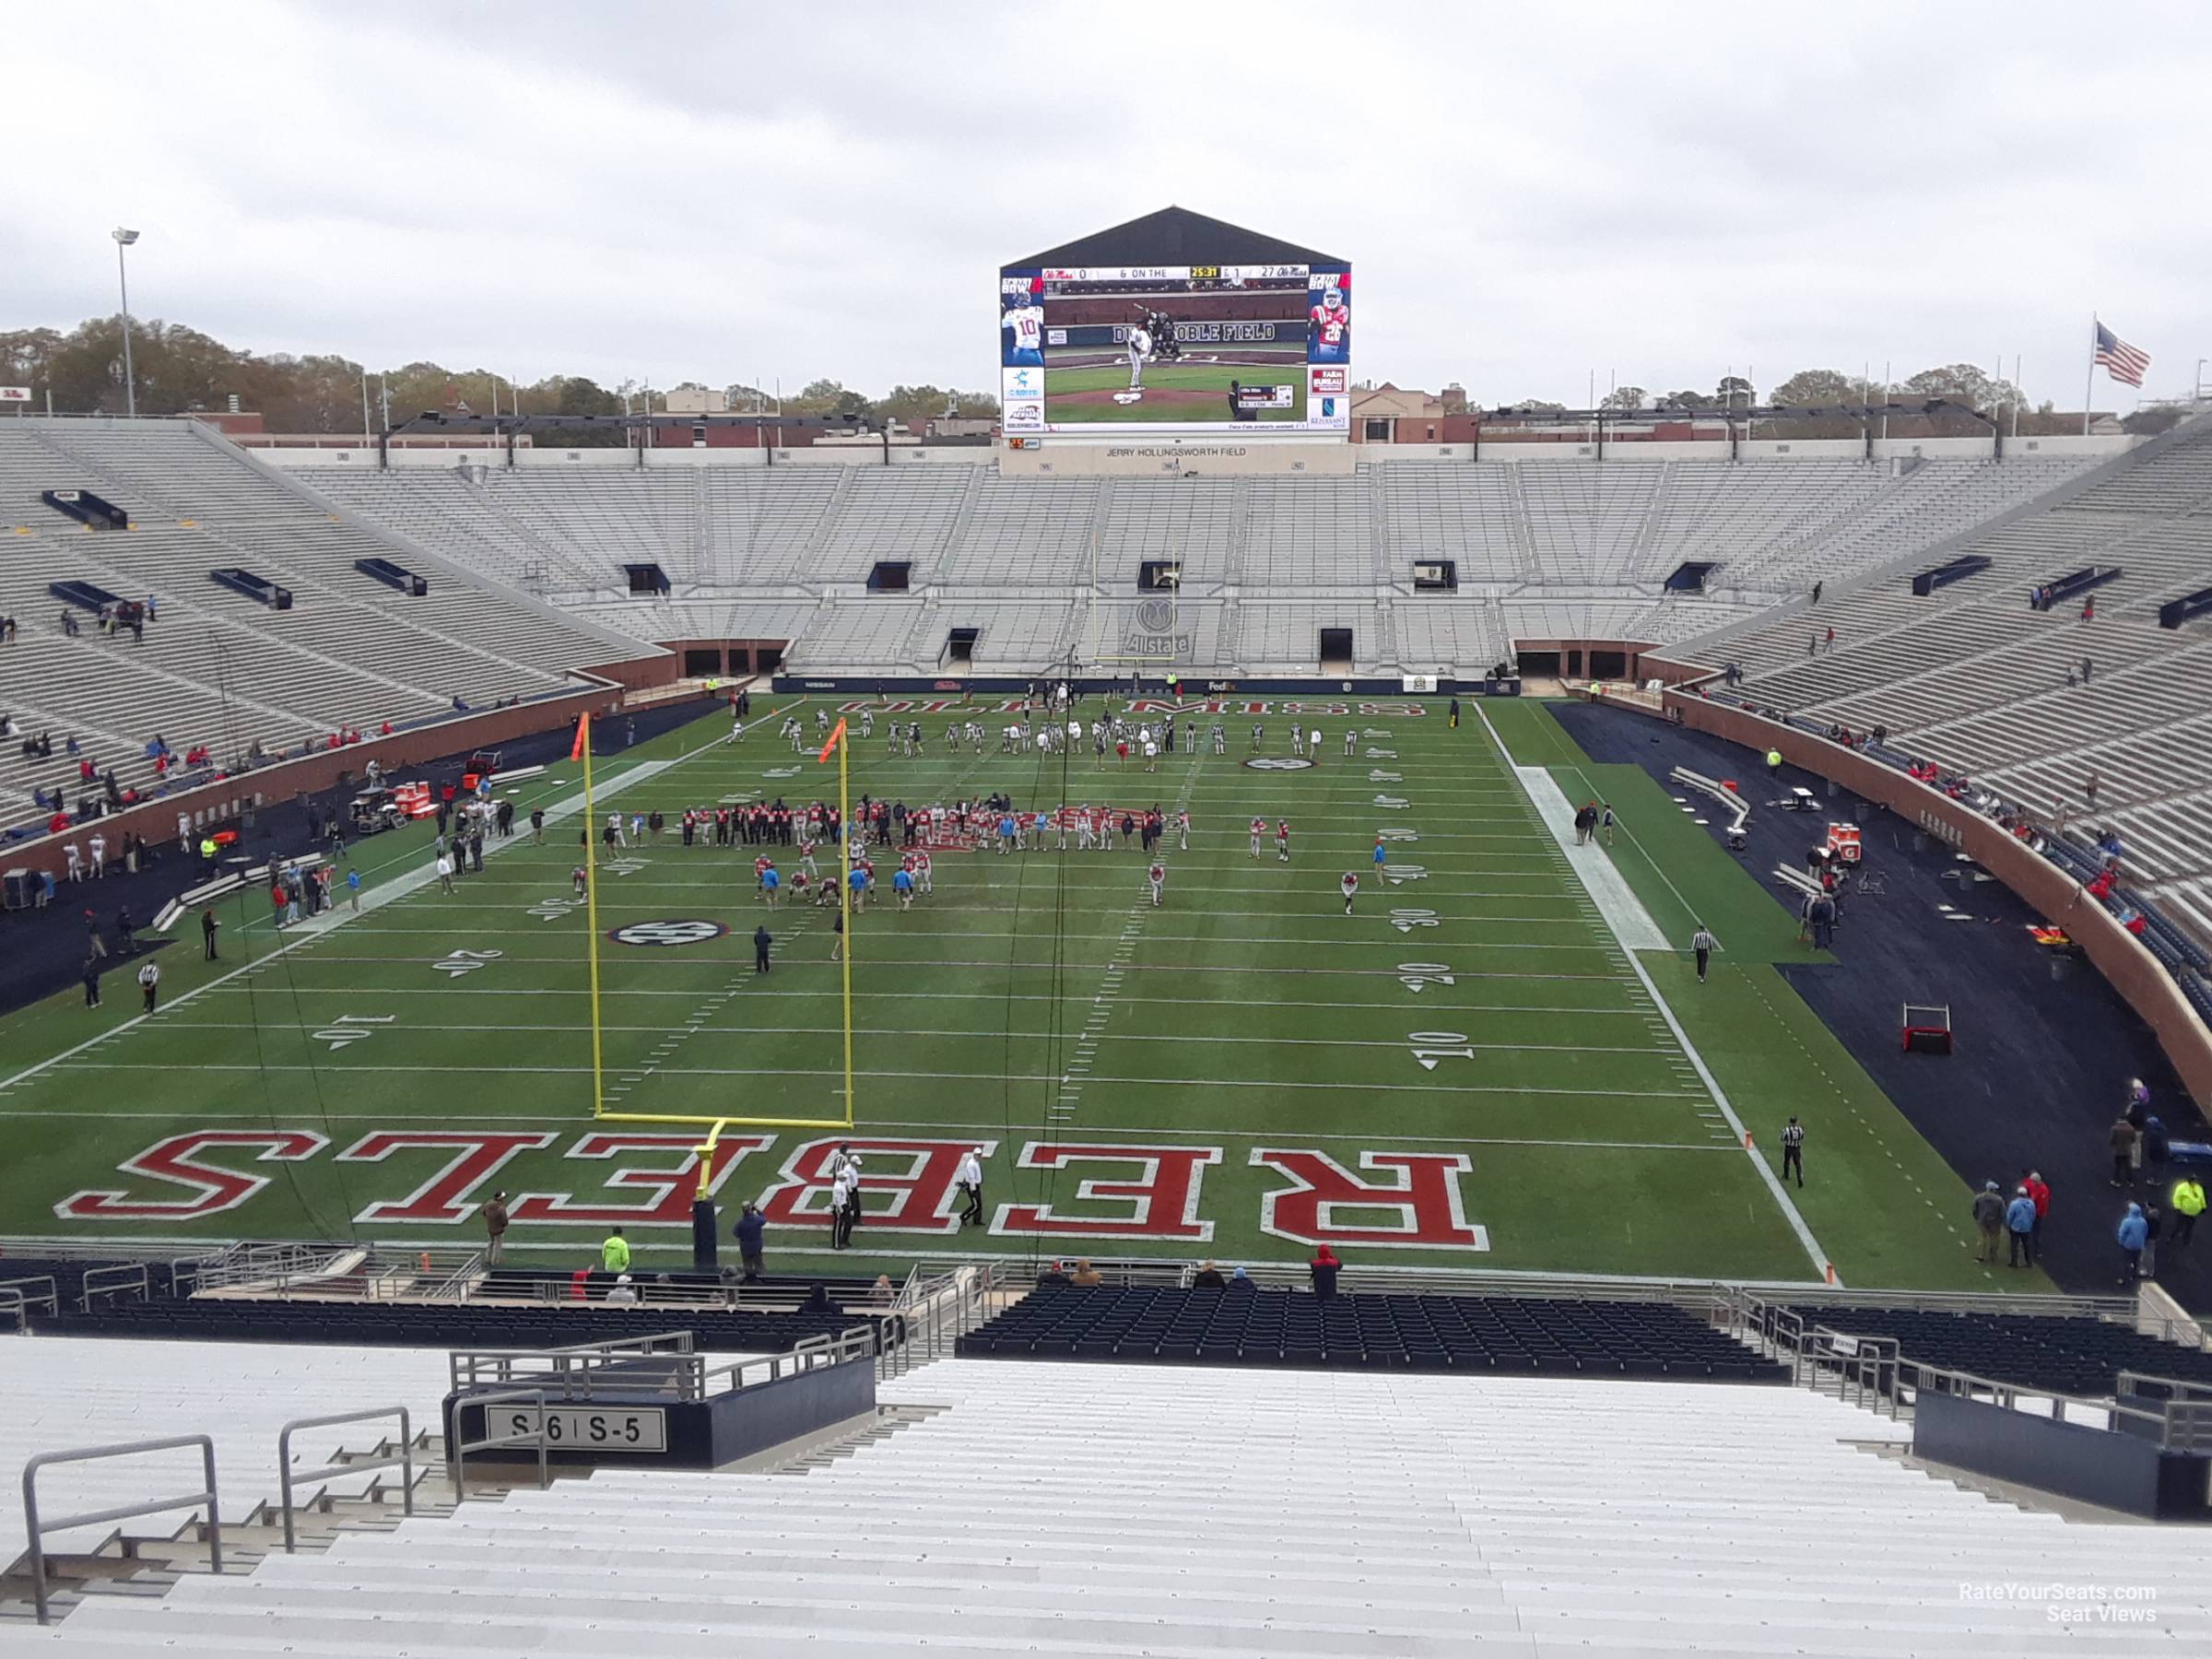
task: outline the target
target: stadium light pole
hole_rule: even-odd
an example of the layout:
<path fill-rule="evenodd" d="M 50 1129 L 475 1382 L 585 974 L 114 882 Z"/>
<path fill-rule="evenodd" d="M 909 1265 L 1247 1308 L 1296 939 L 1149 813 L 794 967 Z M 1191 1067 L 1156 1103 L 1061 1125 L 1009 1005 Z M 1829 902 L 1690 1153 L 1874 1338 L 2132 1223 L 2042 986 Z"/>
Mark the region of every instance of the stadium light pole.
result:
<path fill-rule="evenodd" d="M 124 250 L 138 240 L 140 233 L 135 229 L 119 227 L 111 231 L 118 250 L 119 288 L 122 308 L 126 399 L 126 415 L 135 417 L 135 380 L 132 362 L 131 323 L 127 296 L 127 275 L 125 269 Z"/>

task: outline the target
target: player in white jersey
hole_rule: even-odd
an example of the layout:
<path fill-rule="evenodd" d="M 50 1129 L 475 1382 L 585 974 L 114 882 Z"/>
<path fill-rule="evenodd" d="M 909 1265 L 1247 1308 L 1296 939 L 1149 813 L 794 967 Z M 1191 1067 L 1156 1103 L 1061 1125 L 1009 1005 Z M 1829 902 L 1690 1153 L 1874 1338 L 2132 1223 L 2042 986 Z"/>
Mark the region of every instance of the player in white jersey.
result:
<path fill-rule="evenodd" d="M 1092 843 L 1092 821 L 1090 809 L 1087 804 L 1077 809 L 1074 815 L 1078 851 L 1090 850 Z"/>
<path fill-rule="evenodd" d="M 1226 752 L 1226 740 L 1224 725 L 1218 721 L 1213 724 L 1210 734 L 1211 739 L 1212 753 L 1217 756 L 1223 756 Z"/>
<path fill-rule="evenodd" d="M 932 856 L 928 850 L 924 847 L 915 854 L 913 874 L 920 891 L 926 896 L 934 893 Z"/>
<path fill-rule="evenodd" d="M 1349 759 L 1356 754 L 1357 728 L 1350 728 L 1347 730 L 1345 740 L 1345 756 Z"/>
<path fill-rule="evenodd" d="M 1160 906 L 1162 890 L 1166 872 L 1162 864 L 1156 862 L 1149 866 L 1147 875 L 1150 889 L 1152 905 L 1156 908 Z"/>
<path fill-rule="evenodd" d="M 1340 879 L 1340 888 L 1343 895 L 1344 912 L 1347 916 L 1353 913 L 1353 901 L 1359 886 L 1359 878 L 1356 872 L 1347 871 Z"/>
<path fill-rule="evenodd" d="M 1256 817 L 1250 822 L 1250 856 L 1257 860 L 1261 855 L 1263 840 L 1266 827 L 1264 819 Z"/>
<path fill-rule="evenodd" d="M 1125 337 L 1126 349 L 1130 369 L 1130 392 L 1141 394 L 1143 367 L 1152 355 L 1154 344 L 1150 332 L 1141 326 L 1129 328 Z"/>
<path fill-rule="evenodd" d="M 1294 757 L 1304 755 L 1303 728 L 1294 722 L 1291 736 L 1291 752 Z"/>
<path fill-rule="evenodd" d="M 1316 727 L 1311 730 L 1309 740 L 1309 749 L 1312 757 L 1317 760 L 1320 753 L 1323 740 L 1323 734 L 1320 728 Z"/>
<path fill-rule="evenodd" d="M 1189 852 L 1191 822 L 1190 814 L 1186 808 L 1178 812 L 1178 824 L 1180 845 L 1180 851 Z"/>

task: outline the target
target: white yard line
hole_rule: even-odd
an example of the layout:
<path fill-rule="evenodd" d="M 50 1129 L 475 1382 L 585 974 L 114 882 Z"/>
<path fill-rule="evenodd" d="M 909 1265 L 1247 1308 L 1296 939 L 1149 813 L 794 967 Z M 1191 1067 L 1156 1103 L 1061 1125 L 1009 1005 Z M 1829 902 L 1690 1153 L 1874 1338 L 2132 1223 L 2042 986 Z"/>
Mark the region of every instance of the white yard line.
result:
<path fill-rule="evenodd" d="M 1750 1145 L 1747 1130 L 1714 1076 L 1636 954 L 1632 942 L 1623 935 L 1621 942 L 1628 964 L 1735 1136 L 1735 1143 L 1765 1184 L 1811 1262 L 1818 1277 L 1833 1273 L 1832 1263 L 1771 1167 Z M 1577 878 L 1582 881 L 1607 926 L 1618 932 L 1614 913 L 1594 874 L 1601 869 L 1611 880 L 1626 887 L 1601 848 L 1584 849 L 1596 854 L 1594 862 L 1576 858 L 1572 847 L 1563 846 Z M 1540 818 L 1547 816 L 1529 774 L 1548 775 L 1540 769 L 1513 767 L 1511 754 L 1477 700 L 1474 708 L 1491 741 L 1528 793 L 1531 806 Z M 1655 939 L 1654 949 L 1667 947 L 1639 901 L 1633 908 Z M 1571 810 L 1568 811 L 1565 841 L 1571 842 Z M 1550 792 L 1563 806 L 1566 798 L 1553 784 Z M 1555 837 L 1561 835 L 1559 825 L 1551 825 Z"/>

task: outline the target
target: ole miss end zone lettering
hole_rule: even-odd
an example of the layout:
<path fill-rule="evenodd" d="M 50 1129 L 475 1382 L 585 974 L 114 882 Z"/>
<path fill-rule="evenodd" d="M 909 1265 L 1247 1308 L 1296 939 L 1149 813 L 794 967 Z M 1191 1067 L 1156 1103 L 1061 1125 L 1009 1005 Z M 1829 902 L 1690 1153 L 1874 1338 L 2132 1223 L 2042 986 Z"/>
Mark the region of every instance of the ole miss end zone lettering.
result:
<path fill-rule="evenodd" d="M 1373 1249 L 1487 1252 L 1488 1233 L 1466 1216 L 1463 1184 L 1473 1166 L 1465 1152 L 1364 1149 L 1351 1167 L 1316 1147 L 1254 1147 L 1245 1162 L 1263 1176 L 1258 1197 L 1212 1198 L 1206 1180 L 1228 1158 L 1224 1147 L 1098 1140 L 1083 1144 L 842 1135 L 796 1140 L 751 1132 L 720 1138 L 704 1185 L 730 1204 L 754 1193 L 771 1226 L 789 1230 L 787 1248 L 807 1248 L 810 1231 L 829 1230 L 830 1162 L 848 1143 L 865 1160 L 865 1231 L 909 1242 L 959 1235 L 959 1164 L 971 1147 L 982 1148 L 994 1206 L 987 1231 L 1000 1240 L 1211 1246 L 1224 1224 L 1299 1247 L 1325 1242 Z M 221 1218 L 236 1227 L 278 1176 L 322 1160 L 347 1167 L 359 1225 L 445 1230 L 472 1224 L 494 1190 L 507 1190 L 516 1226 L 591 1234 L 610 1226 L 688 1232 L 700 1180 L 698 1135 L 682 1131 L 371 1128 L 341 1147 L 310 1129 L 197 1129 L 168 1135 L 118 1164 L 114 1181 L 71 1193 L 52 1206 L 57 1219 L 125 1230 Z M 371 1171 L 391 1172 L 380 1193 Z"/>

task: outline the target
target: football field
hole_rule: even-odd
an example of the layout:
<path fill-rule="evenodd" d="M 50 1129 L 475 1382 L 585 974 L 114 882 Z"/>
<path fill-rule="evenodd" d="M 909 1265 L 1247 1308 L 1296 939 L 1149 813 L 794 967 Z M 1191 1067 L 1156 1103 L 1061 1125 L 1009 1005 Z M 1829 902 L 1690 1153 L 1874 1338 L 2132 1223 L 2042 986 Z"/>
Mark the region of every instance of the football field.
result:
<path fill-rule="evenodd" d="M 664 813 L 671 828 L 619 853 L 598 874 L 600 1076 L 608 1113 L 728 1119 L 708 1175 L 728 1218 L 746 1199 L 768 1209 L 771 1267 L 827 1261 L 827 1160 L 841 1140 L 863 1150 L 868 1213 L 846 1270 L 931 1253 L 1302 1260 L 1320 1238 L 1361 1265 L 1789 1280 L 1976 1287 L 1961 1186 L 1772 969 L 1803 948 L 1786 914 L 1640 769 L 1592 766 L 1539 703 L 1467 704 L 1456 729 L 1438 699 L 1190 703 L 1199 747 L 1143 762 L 997 751 L 998 701 L 877 705 L 875 735 L 861 737 L 862 701 L 829 701 L 853 721 L 852 789 L 919 806 L 1005 791 L 1018 806 L 1189 811 L 1189 849 L 1170 830 L 1158 907 L 1135 846 L 936 853 L 933 892 L 901 912 L 888 891 L 897 852 L 877 854 L 879 891 L 852 924 L 853 1129 L 841 1130 L 845 1025 L 830 908 L 760 902 L 749 847 L 680 844 L 683 809 L 756 798 L 835 799 L 836 772 L 757 719 L 740 744 L 712 717 L 595 762 L 599 815 Z M 520 785 L 518 832 L 446 895 L 431 876 L 429 825 L 359 842 L 364 908 L 278 933 L 259 893 L 227 906 L 222 962 L 202 964 L 191 919 L 166 950 L 163 1007 L 143 1018 L 125 971 L 93 1011 L 73 992 L 12 1016 L 0 1030 L 0 1233 L 90 1239 L 356 1238 L 417 1245 L 479 1242 L 478 1209 L 496 1188 L 510 1193 L 516 1260 L 581 1263 L 615 1224 L 665 1265 L 688 1258 L 699 1126 L 595 1120 L 587 915 L 571 883 L 583 820 L 578 764 Z M 1602 794 L 1623 824 L 1614 847 L 1567 851 L 1544 813 Z M 985 1152 L 985 1225 L 960 1227 L 952 1173 L 968 1147 Z M 1809 1125 L 1807 1188 L 1776 1182 L 1777 1130 L 1792 1112 Z M 1683 948 L 1700 918 L 1724 942 L 1712 985 L 1699 986 Z M 921 721 L 924 754 L 888 754 L 890 719 Z M 945 744 L 953 718 L 991 730 L 987 753 Z M 1316 755 L 1291 754 L 1292 722 L 1323 734 Z M 753 931 L 771 931 L 773 971 L 755 972 Z M 759 698 L 800 714 L 811 740 L 817 704 Z M 548 808 L 545 845 L 526 833 L 532 805 Z"/>
<path fill-rule="evenodd" d="M 1301 347 L 1298 358 L 1272 363 L 1257 350 L 1224 359 L 1200 350 L 1174 361 L 1148 360 L 1142 374 L 1143 397 L 1135 403 L 1116 401 L 1129 387 L 1125 358 L 1093 367 L 1051 366 L 1046 382 L 1045 414 L 1051 423 L 1218 420 L 1226 425 L 1303 420 L 1306 413 L 1306 369 Z M 1289 408 L 1254 412 L 1249 422 L 1231 422 L 1229 397 L 1232 381 L 1250 386 L 1282 383 L 1293 388 Z"/>

